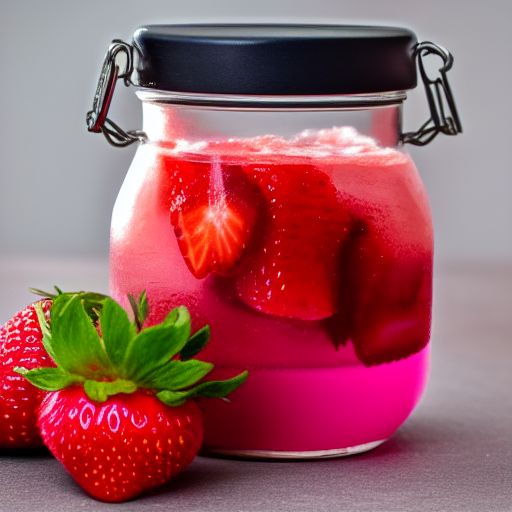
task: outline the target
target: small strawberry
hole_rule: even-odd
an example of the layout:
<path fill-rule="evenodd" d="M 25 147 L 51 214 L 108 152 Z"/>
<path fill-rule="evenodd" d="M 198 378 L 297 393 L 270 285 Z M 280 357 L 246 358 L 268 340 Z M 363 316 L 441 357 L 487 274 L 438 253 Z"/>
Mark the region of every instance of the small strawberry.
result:
<path fill-rule="evenodd" d="M 200 280 L 213 272 L 228 274 L 232 272 L 236 264 L 251 242 L 251 238 L 256 225 L 260 207 L 260 194 L 258 188 L 251 184 L 240 167 L 233 165 L 222 165 L 218 160 L 211 163 L 195 163 L 178 161 L 164 155 L 161 160 L 165 176 L 161 202 L 164 208 L 169 208 L 171 214 L 170 218 L 183 257 L 192 274 Z"/>
<path fill-rule="evenodd" d="M 0 448 L 33 448 L 42 447 L 43 443 L 38 429 L 36 425 L 37 419 L 36 411 L 45 393 L 33 386 L 20 375 L 12 370 L 16 367 L 23 366 L 29 369 L 43 367 L 54 366 L 53 362 L 48 356 L 42 344 L 42 334 L 37 317 L 36 306 L 40 307 L 44 315 L 48 314 L 51 304 L 51 300 L 42 300 L 27 307 L 19 312 L 4 325 L 0 329 Z"/>
<path fill-rule="evenodd" d="M 197 383 L 213 369 L 212 364 L 192 359 L 209 341 L 209 327 L 204 327 L 190 338 L 190 317 L 186 308 L 179 307 L 171 311 L 161 324 L 141 329 L 149 312 L 144 292 L 138 302 L 131 298 L 135 320 L 131 323 L 125 310 L 114 299 L 107 298 L 98 314 L 99 330 L 92 322 L 79 296 L 60 296 L 55 299 L 51 311 L 51 330 L 44 317 L 41 307 L 37 309 L 45 346 L 57 367 L 36 369 L 16 368 L 33 384 L 49 392 L 40 408 L 38 424 L 45 444 L 79 484 L 96 499 L 112 502 L 123 501 L 170 480 L 191 462 L 201 445 L 203 433 L 201 410 L 194 400 L 186 401 L 195 397 L 224 397 L 247 379 L 247 371 L 229 380 Z"/>
<path fill-rule="evenodd" d="M 37 409 L 46 393 L 34 387 L 13 369 L 20 366 L 30 369 L 55 366 L 43 345 L 43 335 L 40 327 L 36 310 L 40 308 L 48 319 L 52 301 L 57 295 L 32 289 L 31 291 L 46 298 L 30 305 L 18 313 L 0 328 L 0 448 L 35 448 L 44 446 L 37 425 Z M 94 310 L 100 309 L 103 295 L 79 292 L 86 305 L 87 312 L 94 318 L 95 314 Z M 58 296 L 64 293 L 56 287 Z"/>

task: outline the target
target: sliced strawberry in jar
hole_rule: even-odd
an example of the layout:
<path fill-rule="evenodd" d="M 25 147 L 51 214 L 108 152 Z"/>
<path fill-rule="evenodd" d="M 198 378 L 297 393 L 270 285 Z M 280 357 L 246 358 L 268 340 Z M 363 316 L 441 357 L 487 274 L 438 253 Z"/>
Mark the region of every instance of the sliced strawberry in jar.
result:
<path fill-rule="evenodd" d="M 420 351 L 429 342 L 432 292 L 432 228 L 428 201 L 418 173 L 408 155 L 386 149 L 365 152 L 364 158 L 357 155 L 346 155 L 332 160 L 332 178 L 341 195 L 341 200 L 353 217 L 353 229 L 345 247 L 340 264 L 343 285 L 337 316 L 324 322 L 335 347 L 351 339 L 357 356 L 363 364 L 370 366 L 400 360 Z"/>
<path fill-rule="evenodd" d="M 400 360 L 421 350 L 429 342 L 430 330 L 432 286 L 432 272 L 431 255 L 418 256 L 401 254 L 389 246 L 367 226 L 363 222 L 355 220 L 356 227 L 344 248 L 341 260 L 341 280 L 342 284 L 337 314 L 325 320 L 325 326 L 336 348 L 347 343 L 351 338 L 358 358 L 366 367 Z"/>
<path fill-rule="evenodd" d="M 173 212 L 177 210 L 187 203 L 189 208 L 192 208 L 195 201 L 205 201 L 207 197 L 209 184 L 210 166 L 208 163 L 198 162 L 192 162 L 164 153 L 160 155 L 158 169 L 162 175 L 159 181 L 159 201 L 161 208 L 167 212 Z"/>
<path fill-rule="evenodd" d="M 418 352 L 428 344 L 430 334 L 432 286 L 432 270 L 431 257 L 427 255 L 399 254 L 387 247 L 383 240 L 362 239 L 352 259 L 352 268 L 354 272 L 355 298 L 355 313 L 353 319 L 352 339 L 356 354 L 362 363 L 369 366 L 400 360 Z"/>
<path fill-rule="evenodd" d="M 367 225 L 358 218 L 352 218 L 352 223 L 351 230 L 344 244 L 340 255 L 339 264 L 340 283 L 337 310 L 334 315 L 324 320 L 324 325 L 337 351 L 340 346 L 346 346 L 352 335 L 353 326 L 356 307 L 355 299 L 358 283 L 358 276 L 355 275 L 355 268 L 356 264 L 352 261 L 359 246 L 361 237 L 367 233 Z"/>
<path fill-rule="evenodd" d="M 339 271 L 338 262 L 343 243 L 349 231 L 351 220 L 338 201 L 335 188 L 327 176 L 312 165 L 248 165 L 243 168 L 252 181 L 258 184 L 265 197 L 267 209 L 262 228 L 260 241 L 246 261 L 238 278 L 237 287 L 239 296 L 245 303 L 262 312 L 275 315 L 306 320 L 317 320 L 331 316 L 336 312 L 339 290 Z"/>
<path fill-rule="evenodd" d="M 430 332 L 432 290 L 432 252 L 425 251 L 414 254 L 411 247 L 401 245 L 396 233 L 393 238 L 390 227 L 386 230 L 378 229 L 375 220 L 364 221 L 355 217 L 353 230 L 340 258 L 342 287 L 337 314 L 326 320 L 326 327 L 336 347 L 351 339 L 357 356 L 362 363 L 369 366 L 400 360 L 420 351 L 429 342 Z"/>
<path fill-rule="evenodd" d="M 221 200 L 210 205 L 200 206 L 187 212 L 179 211 L 173 218 L 173 224 L 180 249 L 189 268 L 196 278 L 203 278 L 213 271 L 223 274 L 229 273 L 235 265 L 249 241 L 250 231 L 241 213 L 227 204 L 225 200 Z"/>
<path fill-rule="evenodd" d="M 261 201 L 259 190 L 249 181 L 240 167 L 232 165 L 222 165 L 217 161 L 210 163 L 181 162 L 173 159 L 166 159 L 168 180 L 167 196 L 164 200 L 169 207 L 171 220 L 181 253 L 189 269 L 196 278 L 201 279 L 213 272 L 224 274 L 231 273 L 251 242 L 251 238 L 257 222 Z"/>

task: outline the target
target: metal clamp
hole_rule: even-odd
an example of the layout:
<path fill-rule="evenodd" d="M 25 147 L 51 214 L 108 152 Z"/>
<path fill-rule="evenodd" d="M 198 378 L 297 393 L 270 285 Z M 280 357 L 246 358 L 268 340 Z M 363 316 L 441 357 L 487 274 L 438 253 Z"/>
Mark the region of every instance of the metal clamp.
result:
<path fill-rule="evenodd" d="M 96 133 L 103 133 L 108 142 L 115 147 L 125 147 L 135 142 L 144 142 L 148 139 L 144 131 L 136 130 L 125 131 L 107 117 L 108 112 L 116 84 L 118 79 L 123 79 L 125 86 L 131 85 L 131 75 L 133 71 L 133 50 L 132 46 L 120 40 L 113 40 L 107 51 L 102 68 L 93 102 L 92 110 L 88 112 L 86 118 L 88 131 Z M 123 52 L 126 57 L 126 65 L 124 70 L 121 74 L 119 66 L 116 61 L 117 56 Z"/>
<path fill-rule="evenodd" d="M 422 125 L 418 131 L 401 134 L 401 142 L 420 146 L 424 146 L 433 140 L 438 133 L 452 136 L 462 132 L 462 127 L 446 74 L 451 68 L 453 64 L 453 57 L 449 51 L 442 47 L 430 42 L 423 42 L 416 45 L 414 49 L 414 55 L 418 60 L 419 71 L 424 84 L 430 112 L 430 119 Z M 433 80 L 428 77 L 424 67 L 423 58 L 431 54 L 442 57 L 444 65 L 439 70 L 440 76 Z M 448 110 L 448 116 L 446 112 L 445 104 Z"/>

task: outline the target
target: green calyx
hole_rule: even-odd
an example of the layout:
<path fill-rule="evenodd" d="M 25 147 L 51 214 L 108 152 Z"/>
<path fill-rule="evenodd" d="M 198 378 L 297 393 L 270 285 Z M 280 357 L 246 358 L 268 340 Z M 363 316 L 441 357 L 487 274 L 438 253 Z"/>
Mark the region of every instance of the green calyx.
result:
<path fill-rule="evenodd" d="M 201 396 L 222 398 L 242 384 L 248 376 L 247 371 L 226 381 L 209 381 L 198 384 L 213 368 L 213 364 L 193 359 L 208 343 L 210 334 L 208 325 L 190 337 L 191 322 L 188 310 L 182 306 L 171 311 L 161 324 L 142 329 L 149 310 L 145 291 L 137 298 L 129 297 L 135 320 L 130 322 L 127 312 L 110 297 L 84 293 L 67 294 L 56 290 L 60 293 L 54 297 L 50 312 L 50 324 L 46 320 L 40 304 L 35 305 L 43 336 L 42 343 L 57 367 L 28 370 L 20 367 L 14 369 L 37 387 L 47 391 L 57 391 L 73 385 L 83 385 L 85 392 L 91 400 L 103 402 L 110 396 L 120 393 L 132 393 L 141 388 L 152 390 L 161 401 L 170 406 L 179 406 L 190 398 Z M 92 299 L 96 300 L 95 307 L 90 306 Z"/>

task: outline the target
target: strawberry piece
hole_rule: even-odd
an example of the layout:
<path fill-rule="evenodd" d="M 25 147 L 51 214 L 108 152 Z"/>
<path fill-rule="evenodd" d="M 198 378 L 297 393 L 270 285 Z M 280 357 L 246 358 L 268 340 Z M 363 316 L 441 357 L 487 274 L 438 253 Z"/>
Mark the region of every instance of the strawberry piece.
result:
<path fill-rule="evenodd" d="M 232 165 L 222 165 L 216 160 L 212 164 L 183 162 L 164 156 L 162 160 L 168 185 L 164 189 L 162 203 L 170 209 L 172 223 L 181 253 L 189 269 L 196 278 L 201 279 L 213 272 L 224 274 L 232 273 L 239 260 L 250 244 L 258 217 L 261 202 L 259 190 L 251 184 L 240 167 Z"/>
<path fill-rule="evenodd" d="M 355 310 L 352 339 L 357 356 L 367 366 L 395 361 L 409 356 L 418 352 L 427 345 L 430 335 L 432 296 L 432 267 L 431 256 L 400 255 L 396 249 L 394 251 L 381 240 L 362 239 L 353 257 L 353 267 L 357 291 L 355 301 Z"/>
<path fill-rule="evenodd" d="M 261 244 L 256 247 L 238 279 L 237 287 L 240 298 L 247 304 L 262 312 L 275 315 L 306 320 L 315 320 L 328 317 L 336 313 L 340 284 L 339 259 L 342 246 L 349 231 L 351 220 L 338 201 L 335 187 L 326 175 L 310 165 L 248 165 L 243 169 L 260 188 L 265 196 L 267 208 L 267 216 L 262 223 Z"/>
<path fill-rule="evenodd" d="M 250 231 L 241 214 L 228 205 L 226 201 L 221 199 L 208 206 L 202 206 L 186 213 L 180 211 L 174 218 L 175 232 L 180 249 L 189 268 L 196 278 L 200 279 L 205 277 L 213 271 L 223 274 L 228 274 L 237 262 L 249 241 Z"/>
<path fill-rule="evenodd" d="M 418 352 L 428 344 L 430 334 L 432 291 L 432 254 L 416 255 L 404 250 L 396 240 L 392 242 L 363 221 L 359 220 L 354 223 L 358 229 L 354 230 L 348 243 L 342 259 L 342 272 L 345 285 L 344 293 L 340 300 L 340 312 L 332 318 L 326 321 L 327 328 L 336 346 L 344 344 L 351 338 L 358 358 L 366 367 L 399 360 Z"/>
<path fill-rule="evenodd" d="M 432 292 L 432 229 L 428 200 L 417 171 L 408 155 L 387 149 L 372 149 L 363 145 L 364 156 L 345 154 L 332 160 L 332 177 L 341 195 L 341 200 L 353 217 L 353 228 L 341 259 L 341 269 L 343 286 L 337 315 L 325 323 L 335 345 L 345 344 L 351 338 L 357 357 L 367 366 L 397 361 L 420 351 L 429 342 Z"/>
<path fill-rule="evenodd" d="M 44 442 L 53 454 L 83 489 L 97 499 L 109 502 L 124 501 L 150 488 L 163 484 L 184 470 L 199 450 L 203 438 L 202 414 L 197 404 L 191 400 L 178 407 L 169 407 L 158 400 L 150 393 L 140 390 L 128 395 L 124 394 L 117 395 L 102 403 L 90 400 L 81 387 L 72 387 L 50 394 L 42 404 L 39 419 L 39 425 Z"/>
<path fill-rule="evenodd" d="M 188 203 L 188 207 L 191 209 L 197 204 L 201 204 L 208 195 L 208 190 L 210 178 L 210 165 L 206 163 L 196 162 L 193 163 L 182 159 L 170 156 L 166 153 L 160 153 L 157 165 L 160 172 L 160 179 L 158 184 L 159 194 L 159 202 L 162 208 L 167 212 L 174 212 L 179 210 L 183 204 Z"/>
<path fill-rule="evenodd" d="M 358 262 L 353 262 L 361 237 L 366 233 L 367 228 L 365 223 L 354 217 L 351 230 L 342 249 L 340 257 L 340 284 L 337 311 L 334 315 L 324 320 L 324 325 L 337 351 L 341 345 L 346 346 L 352 335 L 353 327 L 353 323 L 356 307 L 355 294 L 356 296 L 358 283 L 354 271 L 354 265 Z"/>
<path fill-rule="evenodd" d="M 37 367 L 48 367 L 55 366 L 42 345 L 42 334 L 33 303 L 21 311 L 0 328 L 0 448 L 31 448 L 42 447 L 43 443 L 38 429 L 36 425 L 37 417 L 36 411 L 45 393 L 31 384 L 12 369 L 18 366 L 24 366 L 29 369 Z M 50 300 L 38 301 L 45 313 L 49 311 L 51 304 Z"/>

